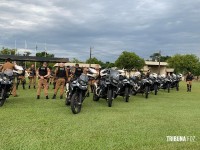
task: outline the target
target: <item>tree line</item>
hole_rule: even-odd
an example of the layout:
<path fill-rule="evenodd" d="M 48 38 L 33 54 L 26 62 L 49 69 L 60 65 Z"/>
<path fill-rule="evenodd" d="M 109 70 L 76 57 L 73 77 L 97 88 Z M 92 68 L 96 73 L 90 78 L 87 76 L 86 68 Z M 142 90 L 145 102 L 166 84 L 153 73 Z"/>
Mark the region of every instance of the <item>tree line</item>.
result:
<path fill-rule="evenodd" d="M 181 73 L 185 74 L 189 71 L 193 73 L 194 75 L 199 76 L 200 74 L 200 61 L 198 57 L 196 55 L 192 54 L 177 54 L 173 56 L 163 56 L 159 53 L 153 53 L 150 57 L 149 61 L 155 61 L 166 62 L 168 63 L 168 67 L 173 68 L 174 68 L 175 73 Z M 115 62 L 104 62 L 100 60 L 95 57 L 90 58 L 85 61 L 81 61 L 76 58 L 74 58 L 69 62 L 76 63 L 81 63 L 96 64 L 100 64 L 102 68 L 106 68 L 117 67 L 121 69 L 125 69 L 128 71 L 130 71 L 134 69 L 139 70 L 143 68 L 145 64 L 145 60 L 133 52 L 125 51 L 124 50 L 116 60 Z M 18 55 L 20 54 L 16 54 L 16 49 L 3 48 L 0 50 L 0 54 L 14 55 Z M 38 57 L 54 57 L 54 54 L 52 54 L 48 53 L 44 51 L 36 53 L 37 58 Z M 31 52 L 23 52 L 25 53 L 24 54 L 20 56 L 30 56 Z"/>

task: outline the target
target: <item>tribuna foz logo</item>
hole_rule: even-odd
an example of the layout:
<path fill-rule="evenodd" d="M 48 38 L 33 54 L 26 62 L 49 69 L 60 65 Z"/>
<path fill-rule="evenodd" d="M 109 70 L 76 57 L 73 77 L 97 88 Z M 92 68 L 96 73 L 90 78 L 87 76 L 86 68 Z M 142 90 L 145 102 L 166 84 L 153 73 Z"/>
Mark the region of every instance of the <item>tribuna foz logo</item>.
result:
<path fill-rule="evenodd" d="M 167 142 L 195 142 L 195 136 L 166 136 L 167 140 Z"/>

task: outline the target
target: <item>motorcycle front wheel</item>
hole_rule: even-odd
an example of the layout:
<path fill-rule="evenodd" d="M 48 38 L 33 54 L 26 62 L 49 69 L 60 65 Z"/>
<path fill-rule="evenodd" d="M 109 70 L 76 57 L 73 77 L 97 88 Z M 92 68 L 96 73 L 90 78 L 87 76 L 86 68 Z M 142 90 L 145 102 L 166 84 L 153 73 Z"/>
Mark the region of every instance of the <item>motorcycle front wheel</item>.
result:
<path fill-rule="evenodd" d="M 1 94 L 2 96 L 0 100 L 0 107 L 2 107 L 3 106 L 6 99 L 6 98 L 5 94 L 6 96 L 5 91 L 6 90 L 2 89 Z"/>
<path fill-rule="evenodd" d="M 72 95 L 71 100 L 71 109 L 73 114 L 77 114 L 81 111 L 82 103 L 80 102 L 80 98 L 82 98 L 80 93 L 76 93 L 76 92 Z"/>

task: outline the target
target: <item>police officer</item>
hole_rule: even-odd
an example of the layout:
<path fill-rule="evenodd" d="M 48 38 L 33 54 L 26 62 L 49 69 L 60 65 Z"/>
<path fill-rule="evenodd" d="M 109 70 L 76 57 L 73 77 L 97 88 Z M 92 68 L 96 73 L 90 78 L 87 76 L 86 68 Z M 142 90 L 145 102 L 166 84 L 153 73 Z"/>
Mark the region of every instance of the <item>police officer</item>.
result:
<path fill-rule="evenodd" d="M 14 64 L 12 62 L 11 64 L 11 59 L 9 58 L 7 58 L 5 63 L 3 64 L 2 68 L 2 72 L 6 73 L 11 72 L 13 75 L 13 70 L 15 70 L 16 69 Z M 16 89 L 16 85 L 15 78 L 13 78 L 13 81 L 12 94 L 14 97 L 17 97 Z"/>
<path fill-rule="evenodd" d="M 194 78 L 192 74 L 190 73 L 192 72 L 188 72 L 187 77 L 186 75 L 187 88 L 187 92 L 191 92 L 192 82 L 193 78 Z"/>
<path fill-rule="evenodd" d="M 79 64 L 76 64 L 75 67 L 74 76 L 75 80 L 77 78 L 83 73 L 83 69 L 79 67 Z"/>
<path fill-rule="evenodd" d="M 65 69 L 64 63 L 59 63 L 59 65 L 57 69 L 55 71 L 55 75 L 57 79 L 56 82 L 56 84 L 53 97 L 52 98 L 52 99 L 56 99 L 56 95 L 58 91 L 59 87 L 60 89 L 60 99 L 63 99 L 64 89 L 68 75 L 68 73 L 67 69 Z"/>
<path fill-rule="evenodd" d="M 21 83 L 24 90 L 25 88 L 25 82 L 26 84 L 25 75 L 25 69 L 23 69 L 22 73 L 17 76 L 17 84 L 16 88 L 18 89 L 19 84 Z"/>
<path fill-rule="evenodd" d="M 33 84 L 35 90 L 36 80 L 36 73 L 35 66 L 33 63 L 30 68 L 28 69 L 29 77 L 28 75 L 29 81 L 29 90 L 31 86 Z"/>
<path fill-rule="evenodd" d="M 69 84 L 72 78 L 73 78 L 73 74 L 70 68 L 70 66 L 67 66 L 66 68 L 68 76 L 66 83 L 66 91 L 68 94 L 69 90 Z"/>
<path fill-rule="evenodd" d="M 48 87 L 47 78 L 48 78 L 50 74 L 50 70 L 47 66 L 47 62 L 43 62 L 43 64 L 40 68 L 39 67 L 37 71 L 38 79 L 39 79 L 38 82 L 37 97 L 37 99 L 40 99 L 40 95 L 42 87 L 44 87 L 44 93 L 46 97 L 46 99 L 50 99 L 48 97 Z"/>

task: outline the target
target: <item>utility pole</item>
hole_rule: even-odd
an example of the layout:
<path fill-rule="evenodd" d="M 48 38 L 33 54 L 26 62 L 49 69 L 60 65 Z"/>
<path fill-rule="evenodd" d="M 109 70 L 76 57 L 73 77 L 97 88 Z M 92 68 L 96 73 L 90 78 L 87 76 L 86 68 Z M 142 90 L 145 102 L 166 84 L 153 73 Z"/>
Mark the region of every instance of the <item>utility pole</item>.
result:
<path fill-rule="evenodd" d="M 37 45 L 37 41 L 36 43 L 35 52 L 35 58 L 37 53 L 37 47 L 38 49 Z M 35 71 L 37 67 L 36 66 L 37 64 L 35 60 Z"/>
<path fill-rule="evenodd" d="M 91 61 L 92 51 L 92 47 L 90 45 L 90 57 L 89 61 L 90 59 L 89 67 L 91 67 Z"/>
<path fill-rule="evenodd" d="M 161 49 L 159 52 L 159 70 L 158 75 L 160 75 L 160 61 L 161 53 Z"/>
<path fill-rule="evenodd" d="M 46 56 L 46 41 L 45 43 L 45 58 Z"/>

